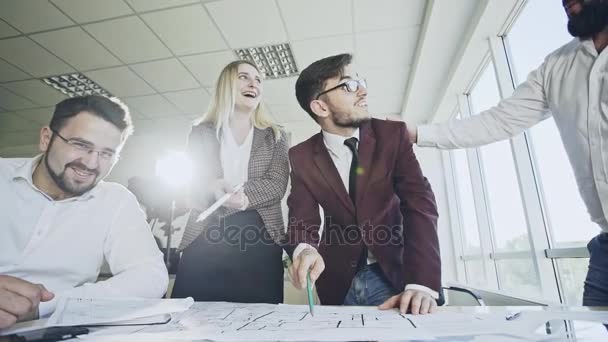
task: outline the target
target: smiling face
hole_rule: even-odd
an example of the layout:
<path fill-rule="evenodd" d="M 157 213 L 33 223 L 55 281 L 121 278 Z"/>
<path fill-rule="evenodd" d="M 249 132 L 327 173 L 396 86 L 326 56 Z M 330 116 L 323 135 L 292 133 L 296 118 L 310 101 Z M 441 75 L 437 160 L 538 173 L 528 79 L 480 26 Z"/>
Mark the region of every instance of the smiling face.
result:
<path fill-rule="evenodd" d="M 121 131 L 111 123 L 99 117 L 87 112 L 82 112 L 68 120 L 59 132 L 54 132 L 48 127 L 43 128 L 41 135 L 40 146 L 44 153 L 43 162 L 47 173 L 52 182 L 46 182 L 53 185 L 61 193 L 61 197 L 66 197 L 80 196 L 95 187 L 111 170 L 114 165 L 123 142 L 123 136 Z"/>
<path fill-rule="evenodd" d="M 370 120 L 370 115 L 368 110 L 367 99 L 368 92 L 365 81 L 361 79 L 354 64 L 348 64 L 340 75 L 329 79 L 325 82 L 324 93 L 312 102 L 318 102 L 312 106 L 319 111 L 318 115 L 325 118 L 320 120 L 329 120 L 331 126 L 346 128 L 355 128 Z"/>
<path fill-rule="evenodd" d="M 246 63 L 242 63 L 238 65 L 236 87 L 237 92 L 235 98 L 235 110 L 240 112 L 251 113 L 259 106 L 261 99 L 263 89 L 262 82 L 262 77 L 257 69 L 251 65 Z"/>

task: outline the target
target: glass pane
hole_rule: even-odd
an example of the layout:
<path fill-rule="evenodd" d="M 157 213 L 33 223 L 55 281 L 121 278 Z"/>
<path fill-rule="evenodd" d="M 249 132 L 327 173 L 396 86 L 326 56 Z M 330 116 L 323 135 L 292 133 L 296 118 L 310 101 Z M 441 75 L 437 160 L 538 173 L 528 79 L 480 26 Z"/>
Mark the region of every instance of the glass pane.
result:
<path fill-rule="evenodd" d="M 509 141 L 501 141 L 480 148 L 489 209 L 492 223 L 494 240 L 497 251 L 529 250 L 530 246 L 528 239 L 526 222 L 513 158 Z M 471 93 L 471 100 L 472 112 L 478 113 L 495 105 L 500 101 L 499 92 L 493 66 L 491 62 L 481 75 L 477 84 Z"/>
<path fill-rule="evenodd" d="M 465 265 L 466 279 L 467 284 L 476 287 L 487 287 L 487 278 L 483 262 L 480 258 L 479 260 L 471 260 L 465 261 Z"/>
<path fill-rule="evenodd" d="M 589 259 L 587 258 L 569 258 L 567 259 L 557 259 L 557 265 L 560 277 L 565 304 L 570 305 L 582 305 L 583 289 L 588 267 Z"/>
<path fill-rule="evenodd" d="M 532 144 L 545 206 L 554 243 L 553 247 L 562 247 L 579 246 L 598 233 L 598 229 L 591 221 L 577 189 L 574 176 L 554 122 L 551 118 L 530 129 Z M 508 44 L 511 55 L 511 62 L 517 82 L 522 82 L 527 78 L 527 74 L 538 67 L 543 61 L 546 55 L 572 39 L 567 30 L 567 18 L 561 5 L 553 0 L 529 0 L 526 6 L 512 28 L 507 37 Z M 537 20 L 542 17 L 542 26 Z"/>
<path fill-rule="evenodd" d="M 481 253 L 479 233 L 476 215 L 469 166 L 465 150 L 454 150 L 452 153 L 454 164 L 455 177 L 457 182 L 459 213 L 461 217 L 463 227 L 462 231 L 463 237 L 463 253 L 466 255 Z"/>
<path fill-rule="evenodd" d="M 503 259 L 496 262 L 497 268 L 497 272 L 499 279 L 499 289 L 507 292 L 510 294 L 527 298 L 541 298 L 540 284 L 536 270 L 531 259 Z"/>

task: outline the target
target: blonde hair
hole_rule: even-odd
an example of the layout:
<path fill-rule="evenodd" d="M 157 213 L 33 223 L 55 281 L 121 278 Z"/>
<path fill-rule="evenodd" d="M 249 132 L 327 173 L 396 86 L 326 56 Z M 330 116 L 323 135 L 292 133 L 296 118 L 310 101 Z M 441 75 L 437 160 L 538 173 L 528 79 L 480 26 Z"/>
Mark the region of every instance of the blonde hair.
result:
<path fill-rule="evenodd" d="M 238 66 L 242 64 L 246 64 L 250 65 L 260 72 L 257 66 L 251 62 L 244 60 L 238 60 L 230 63 L 223 68 L 217 80 L 215 88 L 215 92 L 212 97 L 207 111 L 197 123 L 212 123 L 215 127 L 218 140 L 223 126 L 228 124 L 230 115 L 234 110 L 236 102 L 238 71 Z M 274 133 L 275 141 L 279 142 L 281 133 L 278 125 L 266 114 L 261 100 L 257 107 L 254 111 L 251 120 L 254 127 L 260 129 L 265 129 L 270 127 Z"/>

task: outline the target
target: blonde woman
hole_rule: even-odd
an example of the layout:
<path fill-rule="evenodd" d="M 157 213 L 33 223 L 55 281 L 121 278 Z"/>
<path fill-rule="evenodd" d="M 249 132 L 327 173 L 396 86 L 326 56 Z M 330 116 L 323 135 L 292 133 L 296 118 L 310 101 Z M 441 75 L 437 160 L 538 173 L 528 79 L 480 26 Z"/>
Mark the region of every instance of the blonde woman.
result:
<path fill-rule="evenodd" d="M 192 214 L 180 246 L 183 251 L 174 286 L 173 297 L 192 297 L 198 301 L 217 301 L 279 303 L 283 301 L 283 272 L 281 244 L 285 236 L 281 205 L 281 200 L 285 193 L 289 178 L 288 146 L 286 135 L 264 113 L 261 102 L 263 90 L 263 79 L 256 65 L 246 61 L 235 61 L 224 67 L 217 81 L 215 92 L 208 111 L 192 129 L 188 140 L 189 152 L 194 162 L 196 183 L 192 190 L 194 207 L 204 209 L 227 193 L 232 193 L 237 185 L 243 184 L 216 213 L 198 225 L 194 224 Z"/>

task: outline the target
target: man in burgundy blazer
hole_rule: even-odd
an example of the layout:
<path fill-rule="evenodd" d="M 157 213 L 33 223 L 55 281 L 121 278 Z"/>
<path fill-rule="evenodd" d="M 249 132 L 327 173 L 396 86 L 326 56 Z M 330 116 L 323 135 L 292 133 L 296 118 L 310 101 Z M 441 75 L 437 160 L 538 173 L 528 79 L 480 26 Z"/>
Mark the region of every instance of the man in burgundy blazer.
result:
<path fill-rule="evenodd" d="M 295 287 L 302 288 L 306 286 L 307 271 L 315 282 L 321 302 L 328 305 L 379 305 L 383 308 L 399 307 L 403 313 L 408 309 L 414 314 L 434 312 L 441 290 L 441 267 L 437 231 L 437 208 L 430 185 L 422 173 L 409 141 L 405 123 L 371 119 L 367 107 L 367 84 L 357 74 L 350 54 L 342 54 L 317 61 L 302 71 L 296 83 L 296 96 L 301 106 L 321 127 L 322 131 L 290 149 L 291 175 L 291 192 L 288 198 L 289 218 L 287 249 L 293 260 L 292 277 Z M 319 233 L 321 222 L 319 206 L 323 208 L 324 218 L 322 237 Z"/>

